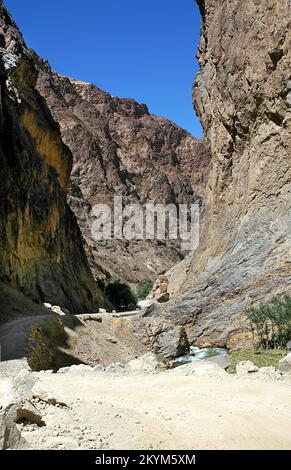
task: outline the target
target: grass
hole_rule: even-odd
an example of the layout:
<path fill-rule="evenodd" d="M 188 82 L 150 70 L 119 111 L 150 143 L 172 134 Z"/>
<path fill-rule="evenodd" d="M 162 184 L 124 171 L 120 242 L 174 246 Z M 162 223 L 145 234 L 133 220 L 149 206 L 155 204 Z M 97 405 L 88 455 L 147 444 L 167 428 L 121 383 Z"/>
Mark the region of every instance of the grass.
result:
<path fill-rule="evenodd" d="M 257 367 L 277 366 L 280 359 L 284 357 L 288 352 L 284 350 L 272 349 L 263 350 L 256 352 L 252 350 L 243 350 L 235 351 L 229 354 L 231 364 L 227 371 L 234 374 L 236 366 L 239 362 L 248 360 L 254 363 Z"/>

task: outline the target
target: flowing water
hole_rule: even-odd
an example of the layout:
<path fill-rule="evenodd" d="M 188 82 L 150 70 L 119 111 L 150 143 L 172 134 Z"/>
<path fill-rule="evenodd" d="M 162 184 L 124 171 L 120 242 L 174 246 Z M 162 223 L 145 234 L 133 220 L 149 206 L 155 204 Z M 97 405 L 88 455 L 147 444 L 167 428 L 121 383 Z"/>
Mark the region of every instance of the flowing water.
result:
<path fill-rule="evenodd" d="M 201 360 L 206 359 L 210 357 L 222 355 L 228 353 L 227 349 L 223 348 L 202 348 L 202 349 L 192 346 L 190 348 L 191 352 L 190 354 L 181 356 L 175 358 L 173 362 L 174 366 L 182 365 L 187 363 Z"/>

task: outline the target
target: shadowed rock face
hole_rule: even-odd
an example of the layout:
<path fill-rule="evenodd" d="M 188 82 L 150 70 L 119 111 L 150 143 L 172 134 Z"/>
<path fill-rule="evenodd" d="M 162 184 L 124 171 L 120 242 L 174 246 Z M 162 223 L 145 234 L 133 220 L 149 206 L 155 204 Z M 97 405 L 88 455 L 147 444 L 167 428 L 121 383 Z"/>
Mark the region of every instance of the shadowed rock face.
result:
<path fill-rule="evenodd" d="M 222 1 L 206 0 L 199 2 L 203 25 L 199 53 L 200 70 L 193 89 L 193 100 L 202 123 L 211 152 L 212 163 L 205 201 L 205 220 L 202 230 L 200 247 L 193 255 L 192 264 L 174 301 L 165 311 L 153 313 L 147 320 L 147 330 L 153 342 L 158 348 L 160 331 L 183 324 L 192 343 L 199 345 L 211 344 L 237 346 L 246 338 L 247 325 L 244 313 L 246 306 L 257 303 L 265 303 L 274 295 L 290 291 L 291 234 L 291 150 L 290 119 L 291 89 L 290 2 L 270 0 Z"/>
<path fill-rule="evenodd" d="M 58 127 L 44 101 L 36 89 L 37 71 L 32 58 L 17 27 L 0 0 L 0 73 L 1 89 L 0 112 L 0 160 L 1 164 L 0 187 L 0 280 L 19 289 L 26 295 L 36 301 L 46 301 L 66 307 L 74 312 L 91 311 L 103 303 L 102 296 L 96 286 L 88 265 L 84 251 L 80 232 L 75 219 L 66 202 L 66 194 L 72 162 L 72 157 L 68 148 L 63 144 Z"/>
<path fill-rule="evenodd" d="M 87 252 L 92 270 L 97 278 L 102 273 L 113 274 L 133 283 L 155 279 L 159 273 L 168 269 L 182 258 L 183 254 L 180 248 L 180 242 L 130 241 L 115 240 L 95 243 L 92 239 L 90 229 L 94 220 L 91 215 L 92 205 L 99 203 L 111 204 L 115 195 L 122 196 L 124 203 L 186 203 L 201 202 L 205 191 L 210 159 L 204 144 L 174 124 L 162 118 L 149 114 L 147 107 L 130 99 L 121 99 L 112 96 L 93 85 L 61 76 L 53 71 L 47 63 L 35 56 L 39 68 L 38 89 L 46 101 L 54 117 L 60 125 L 63 139 L 73 153 L 73 167 L 69 203 L 76 215 L 87 244 Z"/>

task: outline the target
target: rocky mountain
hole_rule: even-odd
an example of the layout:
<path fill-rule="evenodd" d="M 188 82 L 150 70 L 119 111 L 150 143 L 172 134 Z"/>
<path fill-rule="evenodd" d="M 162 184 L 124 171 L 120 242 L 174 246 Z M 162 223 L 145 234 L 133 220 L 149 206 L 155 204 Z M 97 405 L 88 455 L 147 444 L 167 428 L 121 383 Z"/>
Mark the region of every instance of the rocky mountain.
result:
<path fill-rule="evenodd" d="M 84 250 L 81 235 L 75 218 L 65 201 L 72 163 L 72 156 L 70 150 L 62 141 L 59 127 L 53 118 L 44 100 L 36 89 L 38 73 L 32 55 L 26 46 L 20 32 L 0 0 L 0 71 L 1 89 L 0 112 L 0 159 L 1 163 L 0 186 L 0 281 L 21 291 L 27 296 L 38 302 L 46 301 L 66 307 L 73 312 L 91 311 L 103 304 L 103 298 L 91 274 Z M 0 294 L 6 298 L 7 293 L 2 285 Z"/>
<path fill-rule="evenodd" d="M 291 110 L 291 55 L 290 2 L 270 0 L 250 1 L 229 1 L 199 0 L 202 22 L 199 56 L 200 70 L 193 88 L 193 100 L 203 125 L 206 138 L 211 152 L 212 162 L 205 200 L 205 215 L 199 248 L 194 252 L 186 270 L 182 265 L 179 275 L 181 279 L 180 288 L 166 309 L 157 309 L 143 321 L 149 335 L 157 350 L 165 350 L 164 344 L 173 340 L 173 329 L 184 327 L 191 342 L 199 346 L 213 344 L 232 348 L 248 344 L 250 335 L 245 313 L 246 306 L 268 302 L 272 296 L 290 291 L 291 283 L 290 257 L 291 253 Z"/>
<path fill-rule="evenodd" d="M 39 71 L 37 88 L 46 101 L 55 119 L 59 123 L 63 140 L 73 153 L 73 165 L 69 203 L 76 215 L 84 237 L 91 268 L 97 278 L 103 275 L 115 276 L 132 283 L 137 283 L 147 280 L 154 280 L 158 274 L 168 269 L 183 258 L 184 253 L 180 249 L 180 241 L 146 241 L 132 240 L 93 241 L 91 234 L 91 227 L 94 220 L 92 216 L 92 206 L 97 203 L 112 204 L 115 195 L 122 196 L 124 204 L 130 204 L 151 202 L 158 203 L 184 203 L 201 202 L 205 191 L 210 159 L 204 144 L 176 125 L 166 119 L 150 114 L 146 106 L 131 99 L 122 99 L 112 96 L 93 85 L 62 76 L 52 71 L 49 64 L 34 55 Z"/>

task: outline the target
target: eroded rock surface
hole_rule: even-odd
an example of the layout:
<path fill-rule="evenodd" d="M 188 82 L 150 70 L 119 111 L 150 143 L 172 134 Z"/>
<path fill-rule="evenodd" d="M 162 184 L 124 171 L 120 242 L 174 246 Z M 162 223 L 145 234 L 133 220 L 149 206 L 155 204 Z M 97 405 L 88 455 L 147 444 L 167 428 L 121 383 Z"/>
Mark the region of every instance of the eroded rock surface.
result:
<path fill-rule="evenodd" d="M 182 259 L 183 253 L 180 242 L 172 241 L 117 240 L 96 242 L 92 239 L 91 228 L 95 219 L 92 214 L 92 206 L 98 202 L 112 205 L 114 196 L 123 196 L 123 204 L 168 203 L 201 203 L 205 191 L 210 159 L 204 144 L 176 125 L 166 119 L 150 114 L 146 106 L 131 99 L 122 99 L 114 97 L 91 84 L 65 77 L 52 71 L 49 64 L 34 56 L 39 68 L 38 89 L 46 101 L 54 117 L 60 125 L 63 139 L 70 149 L 74 157 L 69 200 L 70 206 L 76 215 L 86 242 L 86 246 L 91 268 L 97 278 L 101 274 L 114 275 L 133 283 L 155 279 L 158 275 Z"/>
<path fill-rule="evenodd" d="M 205 201 L 206 206 L 200 246 L 193 255 L 192 261 L 180 275 L 184 280 L 179 282 L 180 288 L 170 306 L 165 307 L 164 315 L 152 313 L 145 321 L 159 331 L 151 339 L 157 343 L 159 334 L 180 323 L 186 328 L 190 342 L 200 346 L 208 344 L 226 346 L 231 341 L 234 348 L 239 347 L 241 337 L 245 343 L 248 326 L 244 312 L 248 305 L 268 302 L 272 296 L 287 292 L 290 288 L 291 220 L 291 195 L 290 75 L 291 65 L 290 30 L 290 2 L 278 2 L 274 0 L 252 1 L 223 1 L 206 0 L 199 2 L 203 23 L 199 54 L 200 70 L 193 89 L 193 100 L 201 120 L 212 156 L 212 163 Z"/>
<path fill-rule="evenodd" d="M 0 280 L 19 289 L 26 295 L 36 301 L 46 301 L 69 308 L 73 312 L 92 311 L 103 303 L 101 294 L 97 288 L 90 271 L 83 247 L 81 235 L 74 216 L 66 203 L 66 195 L 72 163 L 71 151 L 63 143 L 59 129 L 44 101 L 36 89 L 38 73 L 31 55 L 16 25 L 0 1 L 0 82 L 1 89 L 0 112 L 0 159 L 1 165 L 0 188 Z"/>

